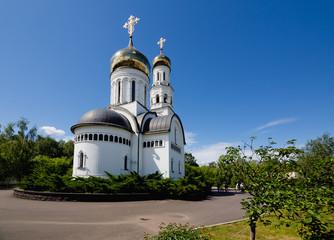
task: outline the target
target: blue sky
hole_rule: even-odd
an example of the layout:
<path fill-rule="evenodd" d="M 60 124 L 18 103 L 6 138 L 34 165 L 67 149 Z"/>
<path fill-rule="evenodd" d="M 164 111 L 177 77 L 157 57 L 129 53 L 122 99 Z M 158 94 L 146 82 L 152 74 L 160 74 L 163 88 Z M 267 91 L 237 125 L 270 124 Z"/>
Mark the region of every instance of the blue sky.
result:
<path fill-rule="evenodd" d="M 301 146 L 325 132 L 334 134 L 334 1 L 257 1 L 224 1 L 113 1 L 109 0 L 89 1 L 59 0 L 55 1 L 37 0 L 0 0 L 0 81 L 1 85 L 0 106 L 0 125 L 5 125 L 23 116 L 39 129 L 39 133 L 60 139 L 73 137 L 70 129 L 84 113 L 94 108 L 107 107 L 110 101 L 109 62 L 114 52 L 128 45 L 128 32 L 123 27 L 129 16 L 133 15 L 140 18 L 134 33 L 134 46 L 146 55 L 150 62 L 160 52 L 157 42 L 161 37 L 166 38 L 164 52 L 172 61 L 171 83 L 174 89 L 174 110 L 181 117 L 187 136 L 186 150 L 192 152 L 201 164 L 213 161 L 223 154 L 225 146 L 236 145 L 256 135 L 258 145 L 267 144 L 267 138 L 271 137 L 281 146 L 288 140 L 297 139 L 297 145 Z"/>

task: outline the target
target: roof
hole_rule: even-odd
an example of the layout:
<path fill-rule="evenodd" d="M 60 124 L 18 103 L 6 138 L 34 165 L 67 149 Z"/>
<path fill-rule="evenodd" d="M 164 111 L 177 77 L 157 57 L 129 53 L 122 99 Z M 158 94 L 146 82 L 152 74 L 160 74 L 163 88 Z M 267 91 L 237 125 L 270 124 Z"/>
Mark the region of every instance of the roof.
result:
<path fill-rule="evenodd" d="M 75 128 L 82 126 L 101 125 L 113 126 L 122 128 L 127 130 L 132 131 L 131 125 L 127 118 L 124 116 L 110 109 L 102 108 L 98 108 L 90 111 L 84 114 L 79 120 L 77 124 L 71 127 L 71 131 L 74 132 Z"/>

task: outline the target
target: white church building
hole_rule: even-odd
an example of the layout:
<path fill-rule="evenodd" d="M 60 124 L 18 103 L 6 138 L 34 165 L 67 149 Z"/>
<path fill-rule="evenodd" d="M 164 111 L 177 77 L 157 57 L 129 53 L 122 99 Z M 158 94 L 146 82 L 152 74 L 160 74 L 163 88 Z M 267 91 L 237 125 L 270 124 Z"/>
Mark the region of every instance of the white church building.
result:
<path fill-rule="evenodd" d="M 183 177 L 185 172 L 184 155 L 185 136 L 181 120 L 173 110 L 173 89 L 170 81 L 171 61 L 162 51 L 164 39 L 160 39 L 159 43 L 161 51 L 159 55 L 155 57 L 152 63 L 152 76 L 153 82 L 149 92 L 151 67 L 149 62 L 143 53 L 134 48 L 132 40 L 134 25 L 139 19 L 131 16 L 125 25 L 130 35 L 129 47 L 117 51 L 112 57 L 110 63 L 110 81 L 111 85 L 110 104 L 107 108 L 100 108 L 89 111 L 82 116 L 77 123 L 70 128 L 75 135 L 73 173 L 73 177 L 85 177 L 92 176 L 107 177 L 105 171 L 114 175 L 127 174 L 133 171 L 143 175 L 159 172 L 165 178 L 176 178 Z"/>

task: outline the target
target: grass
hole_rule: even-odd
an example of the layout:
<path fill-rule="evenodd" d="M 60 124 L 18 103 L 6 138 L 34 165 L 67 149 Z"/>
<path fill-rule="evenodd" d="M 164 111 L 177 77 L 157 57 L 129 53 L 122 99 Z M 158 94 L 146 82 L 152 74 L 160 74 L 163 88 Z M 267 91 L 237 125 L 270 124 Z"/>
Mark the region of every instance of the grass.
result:
<path fill-rule="evenodd" d="M 242 221 L 229 224 L 211 227 L 205 228 L 203 230 L 203 236 L 210 236 L 212 240 L 243 239 L 249 239 L 250 233 L 250 229 L 245 221 Z M 275 226 L 265 226 L 261 223 L 259 223 L 256 229 L 256 239 L 259 240 L 301 240 L 295 228 L 282 227 L 281 229 L 276 229 Z M 238 234 L 235 236 L 233 235 Z"/>

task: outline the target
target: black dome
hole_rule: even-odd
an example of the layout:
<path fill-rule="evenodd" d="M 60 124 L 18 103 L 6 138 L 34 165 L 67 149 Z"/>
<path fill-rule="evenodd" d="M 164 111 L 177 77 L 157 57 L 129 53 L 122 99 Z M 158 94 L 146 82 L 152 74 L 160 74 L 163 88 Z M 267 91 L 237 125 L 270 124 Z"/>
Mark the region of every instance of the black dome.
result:
<path fill-rule="evenodd" d="M 105 125 L 114 126 L 126 129 L 130 131 L 132 131 L 131 125 L 130 124 L 126 117 L 112 110 L 104 108 L 97 108 L 99 109 L 94 109 L 84 114 L 79 120 L 77 124 L 71 127 L 71 131 L 74 132 L 74 129 L 81 126 L 90 125 Z"/>

